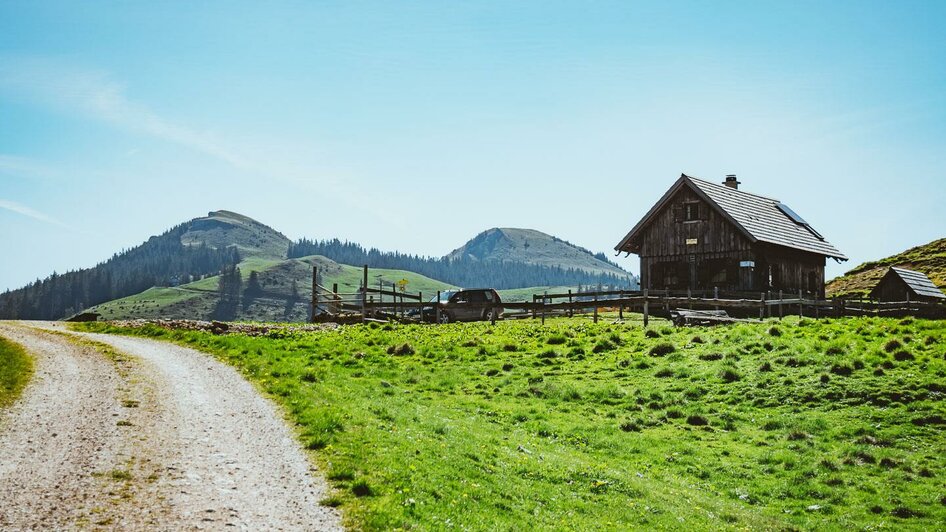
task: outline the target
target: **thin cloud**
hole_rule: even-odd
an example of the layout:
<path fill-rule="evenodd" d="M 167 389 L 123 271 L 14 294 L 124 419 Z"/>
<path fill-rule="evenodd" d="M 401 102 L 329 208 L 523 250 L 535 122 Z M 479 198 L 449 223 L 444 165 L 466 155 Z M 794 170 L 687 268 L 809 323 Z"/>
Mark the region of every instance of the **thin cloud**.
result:
<path fill-rule="evenodd" d="M 87 117 L 125 130 L 143 134 L 192 149 L 227 163 L 237 169 L 261 178 L 277 180 L 298 187 L 302 190 L 324 194 L 328 192 L 337 200 L 356 210 L 361 211 L 386 223 L 403 224 L 400 218 L 383 212 L 375 207 L 389 203 L 391 198 L 381 198 L 349 181 L 313 171 L 312 165 L 282 160 L 275 160 L 228 144 L 210 132 L 200 131 L 160 116 L 145 105 L 134 101 L 126 95 L 126 87 L 104 72 L 92 69 L 82 68 L 47 57 L 0 54 L 0 90 L 54 109 Z"/>
<path fill-rule="evenodd" d="M 21 204 L 8 200 L 0 199 L 0 208 L 38 221 L 66 229 L 73 230 L 71 227 L 53 217 Z"/>
<path fill-rule="evenodd" d="M 127 130 L 155 137 L 193 149 L 229 163 L 237 168 L 246 168 L 250 165 L 232 149 L 226 146 L 210 132 L 202 132 L 161 117 L 146 106 L 136 103 L 127 97 L 124 85 L 115 81 L 103 72 L 79 68 L 48 59 L 32 57 L 0 56 L 0 88 L 13 92 L 27 99 L 99 120 Z"/>
<path fill-rule="evenodd" d="M 35 178 L 46 179 L 50 179 L 56 177 L 58 173 L 56 169 L 49 165 L 35 160 L 23 157 L 0 153 L 0 174 L 5 175 L 9 175 L 20 178 L 31 179 Z"/>

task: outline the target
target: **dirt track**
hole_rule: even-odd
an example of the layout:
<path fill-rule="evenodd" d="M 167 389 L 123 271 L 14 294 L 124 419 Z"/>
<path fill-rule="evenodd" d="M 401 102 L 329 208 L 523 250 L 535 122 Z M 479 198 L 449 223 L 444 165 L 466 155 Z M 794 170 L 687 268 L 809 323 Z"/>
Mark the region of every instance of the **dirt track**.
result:
<path fill-rule="evenodd" d="M 66 332 L 56 323 L 13 324 L 0 322 L 0 334 L 23 345 L 36 356 L 36 374 L 18 402 L 0 415 L 0 529 L 105 528 L 340 530 L 339 514 L 317 503 L 328 492 L 323 480 L 314 472 L 275 408 L 230 368 L 196 351 L 146 339 L 84 334 L 80 337 L 112 346 L 110 354 L 63 336 L 30 328 L 34 326 Z"/>

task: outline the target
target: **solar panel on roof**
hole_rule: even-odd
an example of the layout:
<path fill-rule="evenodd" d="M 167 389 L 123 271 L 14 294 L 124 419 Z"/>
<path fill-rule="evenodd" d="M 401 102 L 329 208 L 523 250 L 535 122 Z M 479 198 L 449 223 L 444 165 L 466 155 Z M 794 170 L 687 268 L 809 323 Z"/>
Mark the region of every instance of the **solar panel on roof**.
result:
<path fill-rule="evenodd" d="M 777 207 L 791 219 L 796 223 L 800 225 L 807 225 L 807 222 L 802 218 L 794 211 L 784 203 L 776 203 Z"/>
<path fill-rule="evenodd" d="M 804 219 L 784 203 L 779 202 L 775 204 L 779 209 L 797 224 L 802 226 L 806 229 L 813 235 L 820 240 L 824 240 L 824 237 L 810 226 Z"/>

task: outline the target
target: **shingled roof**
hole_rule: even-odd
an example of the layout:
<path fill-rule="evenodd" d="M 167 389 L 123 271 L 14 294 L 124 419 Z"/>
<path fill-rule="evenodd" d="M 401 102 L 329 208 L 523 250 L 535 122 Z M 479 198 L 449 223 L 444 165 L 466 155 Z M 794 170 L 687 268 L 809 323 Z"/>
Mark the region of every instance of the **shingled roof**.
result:
<path fill-rule="evenodd" d="M 745 192 L 737 189 L 682 174 L 680 178 L 614 249 L 621 251 L 629 251 L 628 246 L 635 235 L 652 219 L 680 188 L 686 186 L 690 188 L 706 202 L 717 209 L 747 237 L 753 242 L 764 242 L 801 250 L 842 260 L 849 260 L 837 248 L 827 241 L 806 222 L 776 199 Z"/>
<path fill-rule="evenodd" d="M 946 296 L 924 273 L 897 267 L 891 267 L 887 275 L 896 275 L 916 294 L 923 297 L 941 298 L 946 299 Z"/>

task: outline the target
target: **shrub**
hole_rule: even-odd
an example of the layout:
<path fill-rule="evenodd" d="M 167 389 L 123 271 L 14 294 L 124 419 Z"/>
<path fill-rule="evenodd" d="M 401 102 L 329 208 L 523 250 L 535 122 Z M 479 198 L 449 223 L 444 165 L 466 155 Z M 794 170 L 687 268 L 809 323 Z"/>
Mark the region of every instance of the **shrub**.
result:
<path fill-rule="evenodd" d="M 374 491 L 368 482 L 363 479 L 353 482 L 351 489 L 353 494 L 357 497 L 362 497 L 374 495 Z"/>
<path fill-rule="evenodd" d="M 409 343 L 405 343 L 398 346 L 390 346 L 387 350 L 387 354 L 401 356 L 407 355 L 411 355 L 415 354 L 414 348 Z"/>
<path fill-rule="evenodd" d="M 688 425 L 699 426 L 705 426 L 709 424 L 709 422 L 707 418 L 701 415 L 694 414 L 687 417 L 686 421 Z"/>
<path fill-rule="evenodd" d="M 649 354 L 652 356 L 660 357 L 665 356 L 676 351 L 675 347 L 669 343 L 660 343 L 651 348 Z"/>
<path fill-rule="evenodd" d="M 599 340 L 596 344 L 592 350 L 595 354 L 613 350 L 617 347 L 614 344 L 608 340 Z"/>
<path fill-rule="evenodd" d="M 893 355 L 895 360 L 900 361 L 905 361 L 914 360 L 915 358 L 913 354 L 905 350 L 900 350 Z"/>
<path fill-rule="evenodd" d="M 662 378 L 673 377 L 674 372 L 670 367 L 660 368 L 655 374 L 655 377 Z"/>
<path fill-rule="evenodd" d="M 893 352 L 903 347 L 901 343 L 898 340 L 894 339 L 887 342 L 884 347 L 884 350 L 889 353 Z"/>
<path fill-rule="evenodd" d="M 830 369 L 831 373 L 841 376 L 849 376 L 853 373 L 854 369 L 850 365 L 844 364 L 834 364 Z"/>

